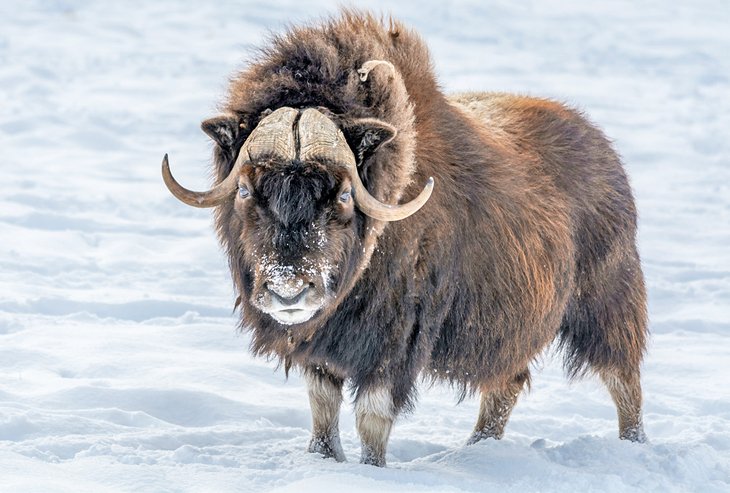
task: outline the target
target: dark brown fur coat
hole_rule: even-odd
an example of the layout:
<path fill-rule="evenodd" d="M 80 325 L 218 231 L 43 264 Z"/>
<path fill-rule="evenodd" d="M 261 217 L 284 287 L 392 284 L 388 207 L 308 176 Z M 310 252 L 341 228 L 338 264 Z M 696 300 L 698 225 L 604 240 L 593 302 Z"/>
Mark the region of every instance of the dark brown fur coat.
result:
<path fill-rule="evenodd" d="M 348 12 L 320 25 L 296 28 L 272 40 L 249 66 L 233 79 L 223 110 L 238 117 L 242 125 L 230 148 L 216 147 L 215 163 L 218 182 L 227 176 L 235 159 L 234 152 L 260 120 L 263 111 L 280 107 L 325 107 L 339 120 L 368 117 L 382 119 L 399 130 L 395 139 L 367 158 L 360 169 L 363 181 L 374 196 L 392 203 L 414 198 L 429 175 L 435 177 L 435 189 L 429 202 L 415 216 L 399 222 L 383 223 L 358 214 L 361 245 L 344 259 L 347 279 L 328 318 L 286 332 L 247 303 L 247 273 L 239 260 L 241 248 L 232 207 L 225 203 L 216 210 L 217 229 L 230 259 L 235 287 L 242 300 L 242 327 L 252 331 L 252 349 L 259 354 L 273 355 L 301 367 L 321 366 L 361 390 L 387 381 L 392 386 L 396 410 L 410 405 L 418 375 L 453 383 L 465 392 L 498 386 L 526 370 L 533 359 L 557 337 L 566 353 L 566 367 L 572 376 L 586 370 L 637 368 L 642 357 L 646 332 L 645 291 L 635 242 L 636 216 L 632 195 L 620 161 L 603 134 L 578 112 L 551 101 L 499 94 L 444 95 L 436 82 L 427 49 L 419 36 L 395 22 L 387 26 L 370 15 Z M 392 62 L 402 81 L 376 74 L 363 83 L 355 70 L 371 58 Z"/>

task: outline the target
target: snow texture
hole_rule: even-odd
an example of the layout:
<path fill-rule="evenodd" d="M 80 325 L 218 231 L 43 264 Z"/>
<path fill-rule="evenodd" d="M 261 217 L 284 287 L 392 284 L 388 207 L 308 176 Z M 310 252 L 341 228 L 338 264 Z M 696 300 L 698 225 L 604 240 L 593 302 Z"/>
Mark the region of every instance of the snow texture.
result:
<path fill-rule="evenodd" d="M 368 5 L 394 14 L 421 32 L 430 46 L 442 86 L 447 92 L 472 89 L 512 91 L 556 98 L 582 109 L 607 132 L 625 159 L 640 209 L 640 245 L 649 293 L 652 337 L 643 372 L 646 430 L 651 443 L 640 445 L 618 441 L 615 410 L 605 389 L 594 379 L 568 384 L 550 351 L 537 365 L 532 392 L 520 398 L 503 439 L 464 446 L 476 419 L 476 399 L 457 405 L 453 391 L 443 387 L 423 388 L 416 412 L 397 421 L 390 444 L 386 470 L 358 464 L 359 446 L 350 402 L 341 411 L 341 437 L 348 464 L 307 454 L 311 420 L 303 381 L 247 354 L 248 336 L 237 334 L 231 312 L 234 300 L 226 262 L 212 231 L 210 213 L 181 205 L 164 189 L 158 165 L 167 151 L 179 181 L 194 190 L 207 187 L 211 144 L 199 128 L 200 120 L 215 115 L 230 76 L 264 40 L 268 31 L 336 12 L 336 2 L 277 0 L 247 4 L 243 2 L 17 0 L 0 2 L 0 456 L 0 492 L 212 491 L 347 492 L 620 491 L 730 491 L 730 120 L 730 4 L 725 0 L 614 2 L 548 1 L 375 2 Z"/>

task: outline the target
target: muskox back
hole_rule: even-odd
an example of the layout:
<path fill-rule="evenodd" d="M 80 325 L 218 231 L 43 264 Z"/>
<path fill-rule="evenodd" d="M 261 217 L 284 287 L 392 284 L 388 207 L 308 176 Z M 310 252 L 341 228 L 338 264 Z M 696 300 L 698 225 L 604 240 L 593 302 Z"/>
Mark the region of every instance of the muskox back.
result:
<path fill-rule="evenodd" d="M 566 354 L 566 370 L 572 376 L 594 371 L 604 380 L 618 408 L 620 437 L 643 441 L 639 376 L 646 335 L 646 299 L 636 243 L 636 209 L 622 164 L 604 134 L 577 112 L 553 101 L 495 93 L 470 93 L 447 97 L 438 88 L 426 46 L 417 34 L 394 21 L 386 25 L 371 15 L 345 11 L 340 17 L 274 37 L 256 60 L 232 81 L 223 116 L 206 121 L 203 127 L 215 140 L 216 191 L 238 181 L 239 197 L 215 201 L 217 230 L 228 255 L 241 310 L 241 326 L 252 331 L 253 352 L 278 357 L 286 366 L 304 370 L 314 422 L 310 450 L 344 461 L 337 424 L 344 382 L 352 386 L 363 462 L 384 465 L 387 440 L 396 415 L 412 406 L 419 377 L 449 382 L 466 394 L 481 393 L 480 413 L 470 443 L 487 437 L 500 438 L 517 397 L 530 378 L 529 364 L 557 337 Z M 390 205 L 414 200 L 430 176 L 436 180 L 432 195 L 418 213 L 393 223 L 351 206 L 347 178 L 332 160 L 302 160 L 294 149 L 290 158 L 242 161 L 238 153 L 251 144 L 250 136 L 281 114 L 290 120 L 278 136 L 297 145 L 287 132 L 304 135 L 296 122 L 306 114 L 316 114 L 323 127 L 334 128 L 353 160 L 352 171 L 375 199 Z M 300 323 L 283 324 L 260 308 L 259 293 L 272 283 L 271 270 L 280 274 L 273 284 L 308 285 L 323 292 L 316 313 Z M 298 273 L 297 254 L 325 258 L 326 270 Z M 287 245 L 288 266 L 271 262 L 284 255 L 274 238 L 320 238 L 320 242 Z M 291 296 L 276 294 L 281 304 L 297 304 L 305 291 L 295 289 Z M 281 218 L 301 216 L 296 208 L 306 206 L 309 219 L 290 224 Z M 271 182 L 295 188 L 283 195 Z"/>

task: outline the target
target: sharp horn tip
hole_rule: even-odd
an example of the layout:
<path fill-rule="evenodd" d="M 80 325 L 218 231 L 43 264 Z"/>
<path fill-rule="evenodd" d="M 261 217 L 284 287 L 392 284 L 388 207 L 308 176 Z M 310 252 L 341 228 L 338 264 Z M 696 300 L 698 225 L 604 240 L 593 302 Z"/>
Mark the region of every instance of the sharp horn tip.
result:
<path fill-rule="evenodd" d="M 430 176 L 427 180 L 425 185 L 422 190 L 421 195 L 427 195 L 430 197 L 434 187 L 434 178 Z"/>

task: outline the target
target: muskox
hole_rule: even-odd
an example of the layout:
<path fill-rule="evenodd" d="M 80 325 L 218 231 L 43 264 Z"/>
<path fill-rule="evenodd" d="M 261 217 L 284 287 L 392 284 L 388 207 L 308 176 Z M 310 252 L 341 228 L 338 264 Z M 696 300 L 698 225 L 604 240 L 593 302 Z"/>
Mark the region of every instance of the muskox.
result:
<path fill-rule="evenodd" d="M 345 11 L 337 17 L 274 36 L 247 68 L 233 78 L 220 116 L 202 122 L 202 128 L 214 141 L 215 186 L 207 192 L 191 192 L 171 178 L 166 155 L 162 170 L 168 188 L 180 200 L 195 207 L 214 207 L 218 237 L 227 252 L 243 328 L 252 331 L 252 352 L 277 358 L 287 369 L 300 368 L 306 380 L 314 425 L 309 451 L 345 461 L 339 438 L 338 419 L 345 381 L 352 387 L 357 427 L 362 443 L 361 462 L 383 466 L 393 419 L 413 406 L 416 386 L 421 379 L 451 383 L 463 396 L 479 391 L 481 402 L 477 423 L 468 443 L 500 437 L 519 394 L 530 382 L 530 363 L 555 340 L 564 351 L 566 372 L 572 377 L 594 372 L 604 381 L 617 407 L 620 439 L 644 441 L 640 371 L 647 331 L 645 288 L 636 243 L 636 212 L 630 187 L 620 160 L 605 135 L 577 111 L 554 101 L 499 93 L 442 94 L 434 75 L 428 50 L 419 36 L 399 23 L 356 11 Z"/>

